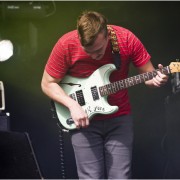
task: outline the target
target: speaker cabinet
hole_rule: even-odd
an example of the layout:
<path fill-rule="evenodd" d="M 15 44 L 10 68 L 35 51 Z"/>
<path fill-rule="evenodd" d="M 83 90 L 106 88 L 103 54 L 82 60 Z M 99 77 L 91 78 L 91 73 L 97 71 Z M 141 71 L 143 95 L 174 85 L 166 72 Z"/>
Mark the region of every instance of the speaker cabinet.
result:
<path fill-rule="evenodd" d="M 0 178 L 3 179 L 38 179 L 42 178 L 42 177 L 38 163 L 36 159 L 30 139 L 28 133 L 11 132 L 5 131 L 0 131 Z"/>
<path fill-rule="evenodd" d="M 10 116 L 9 113 L 0 113 L 0 131 L 10 131 L 10 122 L 9 124 L 10 120 Z"/>

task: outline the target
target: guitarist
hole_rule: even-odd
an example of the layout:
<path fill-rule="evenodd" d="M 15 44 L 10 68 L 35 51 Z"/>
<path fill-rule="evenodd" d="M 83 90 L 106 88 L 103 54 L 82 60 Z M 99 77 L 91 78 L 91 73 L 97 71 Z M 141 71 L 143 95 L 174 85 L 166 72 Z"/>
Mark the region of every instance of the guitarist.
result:
<path fill-rule="evenodd" d="M 41 84 L 43 92 L 49 97 L 55 101 L 62 104 L 68 108 L 75 123 L 77 129 L 70 131 L 72 143 L 74 149 L 79 179 L 102 179 L 106 178 L 110 179 L 126 179 L 131 178 L 131 163 L 132 153 L 133 131 L 133 122 L 131 114 L 131 109 L 127 92 L 127 89 L 118 92 L 108 97 L 109 104 L 116 105 L 120 108 L 116 113 L 107 115 L 97 115 L 89 122 L 88 116 L 77 102 L 68 96 L 59 85 L 59 83 L 66 74 L 77 77 L 88 77 L 97 69 L 103 65 L 111 63 L 114 63 L 111 43 L 109 35 L 111 31 L 107 29 L 107 19 L 100 13 L 92 11 L 86 11 L 78 18 L 77 25 L 77 29 L 67 33 L 60 38 L 55 45 L 46 64 Z M 139 39 L 129 30 L 119 26 L 110 25 L 115 32 L 117 37 L 118 45 L 120 52 L 121 65 L 119 70 L 113 72 L 110 77 L 111 82 L 127 78 L 129 65 L 131 62 L 136 67 L 139 73 L 143 73 L 149 71 L 153 71 L 154 68 L 150 60 L 150 56 L 149 54 Z M 157 76 L 152 79 L 145 82 L 146 85 L 150 87 L 160 87 L 166 83 L 169 77 L 159 72 L 158 72 Z M 160 63 L 157 68 L 161 69 L 163 67 Z"/>

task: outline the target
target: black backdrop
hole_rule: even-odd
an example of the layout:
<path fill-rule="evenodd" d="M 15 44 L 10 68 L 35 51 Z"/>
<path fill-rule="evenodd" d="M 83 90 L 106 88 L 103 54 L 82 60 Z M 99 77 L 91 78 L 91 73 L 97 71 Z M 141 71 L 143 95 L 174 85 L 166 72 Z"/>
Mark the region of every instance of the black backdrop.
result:
<path fill-rule="evenodd" d="M 6 112 L 10 112 L 10 125 L 12 131 L 24 132 L 28 132 L 31 139 L 38 162 L 44 178 L 61 178 L 61 165 L 59 137 L 59 129 L 57 125 L 57 120 L 52 118 L 52 113 L 50 109 L 50 101 L 41 91 L 40 84 L 44 66 L 54 44 L 60 36 L 76 27 L 76 19 L 82 10 L 88 9 L 100 11 L 108 17 L 110 24 L 116 24 L 127 28 L 134 32 L 141 40 L 151 55 L 153 63 L 156 68 L 158 63 L 165 65 L 169 65 L 169 63 L 179 57 L 179 50 L 180 30 L 179 21 L 180 17 L 179 8 L 180 2 L 159 2 L 153 1 L 149 2 L 121 1 L 56 1 L 43 1 L 31 2 L 25 1 L 23 2 L 0 2 L 0 8 L 1 12 L 0 19 L 0 35 L 2 39 L 11 39 L 14 45 L 14 54 L 10 60 L 0 63 L 0 80 L 4 82 L 6 99 Z M 133 109 L 135 136 L 133 158 L 133 178 L 175 178 L 179 177 L 178 172 L 173 172 L 169 173 L 169 165 L 168 157 L 172 154 L 178 143 L 173 144 L 174 148 L 167 148 L 168 144 L 166 139 L 168 128 L 165 103 L 166 97 L 172 94 L 170 81 L 166 86 L 160 89 L 149 89 L 142 85 L 130 88 L 129 91 Z M 70 142 L 69 136 L 66 132 L 64 135 L 65 157 L 66 169 L 68 178 L 75 178 L 77 177 L 73 151 Z M 131 76 L 136 74 L 135 69 L 131 66 Z M 178 118 L 178 114 L 173 113 L 174 117 Z M 168 116 L 170 124 L 171 116 Z M 10 9 L 6 9 L 8 5 Z"/>

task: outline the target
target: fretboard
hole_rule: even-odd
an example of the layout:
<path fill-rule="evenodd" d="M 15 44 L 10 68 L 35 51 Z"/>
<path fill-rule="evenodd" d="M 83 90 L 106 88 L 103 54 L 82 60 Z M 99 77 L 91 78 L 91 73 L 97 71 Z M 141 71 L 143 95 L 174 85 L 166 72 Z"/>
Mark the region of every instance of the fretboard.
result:
<path fill-rule="evenodd" d="M 126 79 L 122 80 L 107 84 L 103 86 L 99 87 L 99 89 L 101 96 L 106 96 L 112 94 L 113 94 L 119 91 L 130 87 L 144 82 L 151 79 L 157 75 L 157 71 L 162 71 L 161 72 L 161 73 L 166 74 L 170 74 L 169 66 L 165 66 L 167 67 L 164 67 L 160 70 L 159 69 L 157 70 L 151 71 L 153 72 L 148 72 L 131 77 L 130 77 Z"/>

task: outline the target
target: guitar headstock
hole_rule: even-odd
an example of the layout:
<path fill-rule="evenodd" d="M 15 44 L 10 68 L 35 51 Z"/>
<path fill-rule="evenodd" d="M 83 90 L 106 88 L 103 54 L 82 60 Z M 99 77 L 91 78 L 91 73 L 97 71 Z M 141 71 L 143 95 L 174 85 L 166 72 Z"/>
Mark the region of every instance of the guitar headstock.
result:
<path fill-rule="evenodd" d="M 171 62 L 169 66 L 170 72 L 173 73 L 180 72 L 180 62 Z"/>

